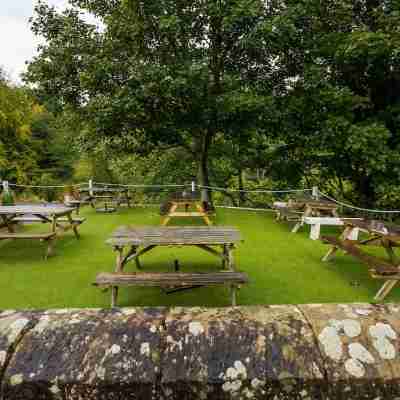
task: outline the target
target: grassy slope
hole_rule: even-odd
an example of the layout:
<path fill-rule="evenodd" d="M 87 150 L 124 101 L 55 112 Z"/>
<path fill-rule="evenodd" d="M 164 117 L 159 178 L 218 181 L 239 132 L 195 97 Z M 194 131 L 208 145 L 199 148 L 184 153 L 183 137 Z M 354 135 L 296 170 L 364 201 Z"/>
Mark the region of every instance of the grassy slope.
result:
<path fill-rule="evenodd" d="M 297 234 L 290 234 L 288 225 L 275 222 L 272 213 L 218 210 L 217 224 L 237 226 L 241 230 L 244 240 L 237 251 L 237 264 L 239 269 L 247 272 L 251 280 L 250 284 L 243 287 L 239 293 L 239 304 L 267 304 L 371 301 L 382 282 L 370 279 L 366 267 L 340 252 L 335 259 L 327 264 L 320 261 L 328 247 L 319 242 L 308 239 L 308 228 Z M 123 209 L 114 214 L 97 214 L 87 207 L 83 213 L 88 219 L 81 227 L 82 237 L 78 242 L 70 231 L 56 243 L 56 255 L 47 261 L 43 260 L 43 245 L 36 241 L 0 242 L 0 280 L 1 284 L 0 309 L 19 308 L 109 307 L 109 292 L 105 293 L 90 285 L 99 271 L 113 271 L 115 263 L 115 255 L 105 241 L 117 226 L 124 224 L 157 225 L 160 220 L 157 210 L 145 209 Z M 124 288 L 120 289 L 119 306 L 140 306 L 147 305 L 222 306 L 229 305 L 229 291 L 219 286 L 166 295 L 156 288 Z M 175 259 L 179 259 L 183 271 L 200 271 L 213 270 L 221 265 L 218 259 L 196 248 L 158 248 L 142 257 L 142 264 L 146 270 L 157 271 L 171 270 Z M 394 289 L 388 301 L 400 301 L 400 290 Z M 35 226 L 26 229 L 45 230 L 49 226 Z M 359 282 L 359 286 L 351 286 L 353 280 Z M 128 265 L 127 270 L 134 270 L 134 265 Z M 329 230 L 336 235 L 335 227 Z M 325 226 L 323 233 L 330 232 Z"/>

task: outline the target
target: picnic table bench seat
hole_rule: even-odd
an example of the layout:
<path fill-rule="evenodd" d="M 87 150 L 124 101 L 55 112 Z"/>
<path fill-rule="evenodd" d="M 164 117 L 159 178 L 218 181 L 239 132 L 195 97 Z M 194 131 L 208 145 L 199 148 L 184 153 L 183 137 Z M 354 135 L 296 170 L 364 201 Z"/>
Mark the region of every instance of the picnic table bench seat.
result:
<path fill-rule="evenodd" d="M 281 220 L 292 221 L 299 221 L 301 217 L 302 213 L 301 211 L 297 211 L 290 207 L 289 206 L 287 202 L 273 202 L 273 207 L 276 211 L 276 220 L 281 221 Z"/>
<path fill-rule="evenodd" d="M 37 233 L 28 233 L 30 232 L 16 233 L 15 233 L 4 232 L 0 233 L 0 239 L 41 239 L 46 240 L 55 236 L 56 234 L 55 232 Z"/>
<path fill-rule="evenodd" d="M 345 251 L 346 252 L 361 261 L 377 273 L 381 275 L 387 275 L 398 274 L 399 272 L 398 268 L 394 267 L 394 265 L 382 259 L 366 253 L 357 248 L 353 243 L 357 243 L 357 241 L 347 240 L 349 239 L 344 240 L 336 237 L 330 236 L 323 236 L 322 241 L 328 244 L 330 244 Z"/>
<path fill-rule="evenodd" d="M 12 221 L 25 223 L 36 222 L 40 222 L 44 223 L 48 222 L 34 215 L 30 216 L 25 216 L 15 217 Z M 82 217 L 76 218 L 78 217 L 72 217 L 72 222 L 79 225 L 86 221 L 86 217 Z M 70 222 L 68 218 L 63 217 L 56 220 L 59 222 Z"/>
<path fill-rule="evenodd" d="M 98 274 L 93 285 L 107 288 L 112 287 L 112 297 L 111 306 L 115 308 L 117 300 L 117 290 L 118 286 L 135 286 L 158 287 L 164 288 L 179 287 L 208 286 L 215 285 L 227 285 L 231 287 L 232 292 L 231 294 L 232 306 L 236 306 L 236 290 L 240 284 L 248 283 L 248 275 L 242 272 L 226 271 L 221 272 L 203 273 L 182 273 L 156 272 L 152 273 L 144 272 L 127 273 L 121 272 L 107 273 L 103 272 Z"/>
<path fill-rule="evenodd" d="M 46 241 L 48 245 L 45 259 L 52 253 L 53 243 L 60 233 L 72 229 L 77 239 L 79 239 L 78 227 L 86 220 L 83 218 L 73 218 L 72 213 L 75 209 L 59 204 L 51 204 L 24 204 L 5 206 L 0 206 L 0 228 L 6 228 L 8 232 L 3 233 L 0 237 L 0 239 L 37 239 L 42 241 Z M 51 224 L 51 231 L 46 233 L 15 232 L 15 225 L 22 222 L 43 223 Z"/>
<path fill-rule="evenodd" d="M 343 250 L 347 253 L 368 266 L 371 277 L 377 279 L 381 279 L 385 281 L 374 297 L 376 301 L 383 301 L 393 288 L 397 285 L 400 280 L 400 259 L 395 253 L 394 249 L 400 245 L 400 227 L 386 224 L 380 221 L 372 220 L 344 219 L 345 224 L 345 228 L 339 238 L 327 236 L 321 239 L 332 246 L 321 260 L 326 261 L 330 260 L 339 249 Z M 375 246 L 379 248 L 384 249 L 387 257 L 377 257 L 361 250 L 366 246 Z M 365 233 L 366 237 L 356 240 L 351 236 L 355 230 L 359 230 Z"/>
<path fill-rule="evenodd" d="M 0 240 L 14 240 L 23 239 L 36 240 L 43 241 L 47 243 L 47 247 L 44 258 L 47 259 L 53 252 L 53 241 L 56 236 L 56 232 L 36 233 L 23 232 L 19 233 L 9 232 L 2 232 L 0 235 Z"/>

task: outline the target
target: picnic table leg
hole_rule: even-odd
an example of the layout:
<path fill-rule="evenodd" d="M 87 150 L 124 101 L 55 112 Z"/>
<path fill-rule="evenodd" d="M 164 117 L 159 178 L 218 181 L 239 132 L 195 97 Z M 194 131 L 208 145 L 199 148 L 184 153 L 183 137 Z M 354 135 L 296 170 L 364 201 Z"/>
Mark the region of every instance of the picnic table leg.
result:
<path fill-rule="evenodd" d="M 231 288 L 231 303 L 232 307 L 235 307 L 237 302 L 236 300 L 236 296 L 237 288 L 235 285 L 232 285 Z"/>
<path fill-rule="evenodd" d="M 228 249 L 226 244 L 222 245 L 222 253 L 224 258 L 222 260 L 222 269 L 225 269 L 227 264 L 228 253 Z"/>
<path fill-rule="evenodd" d="M 332 213 L 333 217 L 339 218 L 339 213 L 338 215 L 337 209 L 333 209 L 331 213 Z"/>
<path fill-rule="evenodd" d="M 52 228 L 52 232 L 56 233 L 57 231 L 57 219 L 55 215 L 52 215 L 51 218 Z"/>
<path fill-rule="evenodd" d="M 111 289 L 111 308 L 115 308 L 117 306 L 118 288 L 117 286 L 113 286 Z"/>
<path fill-rule="evenodd" d="M 322 259 L 322 261 L 325 262 L 329 261 L 334 256 L 338 249 L 338 247 L 336 246 L 332 246 L 331 249 L 329 249 L 325 256 Z"/>
<path fill-rule="evenodd" d="M 117 253 L 116 265 L 115 272 L 122 272 L 123 268 L 123 250 L 124 250 L 122 246 L 115 246 L 114 249 Z"/>
<path fill-rule="evenodd" d="M 80 237 L 78 230 L 77 224 L 74 223 L 71 213 L 70 215 L 69 213 L 67 217 L 70 224 L 72 228 L 77 239 L 81 238 Z"/>
<path fill-rule="evenodd" d="M 47 239 L 47 246 L 45 256 L 45 260 L 49 259 L 47 258 L 53 255 L 53 251 L 54 249 L 53 247 L 54 237 Z"/>
<path fill-rule="evenodd" d="M 228 250 L 228 269 L 232 271 L 235 271 L 234 255 L 233 253 L 235 246 L 234 248 L 234 244 L 230 244 L 227 246 Z"/>
<path fill-rule="evenodd" d="M 291 232 L 292 233 L 297 233 L 297 232 L 304 224 L 304 218 L 312 215 L 312 208 L 308 207 L 307 207 L 303 214 L 300 218 L 300 221 L 296 223 L 296 224 L 293 228 Z"/>
<path fill-rule="evenodd" d="M 385 298 L 396 285 L 398 282 L 398 280 L 389 280 L 387 281 L 386 281 L 377 293 L 374 298 L 374 300 L 379 301 L 383 301 Z"/>
<path fill-rule="evenodd" d="M 293 228 L 291 232 L 292 233 L 297 233 L 298 231 L 303 225 L 304 223 L 302 218 L 300 221 L 296 223 L 296 224 Z"/>
<path fill-rule="evenodd" d="M 310 235 L 310 239 L 314 240 L 318 240 L 320 237 L 320 229 L 321 225 L 319 224 L 315 224 L 311 225 Z"/>
<path fill-rule="evenodd" d="M 212 223 L 207 214 L 202 205 L 198 203 L 196 203 L 196 207 L 199 212 L 203 214 L 203 216 L 202 216 L 206 224 L 210 226 Z"/>
<path fill-rule="evenodd" d="M 166 226 L 171 218 L 170 214 L 171 214 L 177 210 L 178 204 L 173 204 L 170 208 L 167 214 L 164 218 L 161 223 L 162 226 Z"/>
<path fill-rule="evenodd" d="M 141 264 L 140 263 L 139 256 L 136 256 L 135 259 L 135 263 L 138 270 L 141 270 L 142 268 Z M 133 254 L 137 254 L 138 252 L 138 246 L 132 246 L 132 248 Z"/>
<path fill-rule="evenodd" d="M 340 248 L 336 246 L 332 246 L 331 249 L 329 249 L 325 256 L 322 259 L 322 261 L 325 262 L 329 261 L 335 254 L 338 250 Z M 340 237 L 343 240 L 348 239 L 352 236 L 352 232 L 354 228 L 350 226 L 347 226 L 344 230 Z"/>
<path fill-rule="evenodd" d="M 122 272 L 123 268 L 123 250 L 124 250 L 123 246 L 115 246 L 114 249 L 117 253 L 117 257 L 116 264 L 115 272 Z M 112 286 L 111 289 L 111 308 L 112 308 L 116 307 L 117 303 L 118 293 L 118 287 L 116 286 Z"/>
<path fill-rule="evenodd" d="M 9 233 L 15 233 L 15 231 L 13 227 L 12 218 L 10 218 L 5 215 L 1 215 L 1 216 L 3 223 L 2 225 L 6 227 Z"/>
<path fill-rule="evenodd" d="M 390 260 L 393 264 L 398 264 L 399 262 L 399 260 L 397 256 L 394 251 L 393 247 L 391 245 L 390 241 L 382 239 L 381 242 Z"/>
<path fill-rule="evenodd" d="M 353 229 L 348 233 L 347 238 L 349 240 L 356 241 L 358 240 L 359 232 L 359 228 L 353 227 Z"/>

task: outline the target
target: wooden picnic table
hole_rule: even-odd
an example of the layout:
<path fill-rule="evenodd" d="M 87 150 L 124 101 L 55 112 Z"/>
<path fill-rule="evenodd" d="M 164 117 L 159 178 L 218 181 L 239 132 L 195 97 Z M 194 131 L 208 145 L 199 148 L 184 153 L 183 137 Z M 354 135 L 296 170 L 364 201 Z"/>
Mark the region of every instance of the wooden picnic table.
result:
<path fill-rule="evenodd" d="M 189 192 L 175 193 L 169 197 L 167 202 L 167 206 L 166 215 L 162 219 L 161 225 L 166 226 L 172 218 L 181 217 L 185 218 L 189 217 L 202 218 L 207 225 L 212 225 L 212 223 L 202 201 L 199 192 Z"/>
<path fill-rule="evenodd" d="M 400 246 L 400 227 L 386 224 L 380 221 L 368 220 L 350 220 L 342 219 L 345 225 L 342 234 L 338 237 L 325 236 L 321 239 L 326 243 L 333 245 L 323 258 L 323 262 L 331 259 L 338 250 L 341 249 L 368 266 L 370 274 L 374 279 L 381 279 L 385 281 L 380 289 L 375 296 L 373 300 L 382 301 L 396 285 L 400 278 L 400 260 L 393 249 Z M 362 246 L 375 246 L 383 248 L 388 258 L 377 257 L 369 254 L 362 250 Z M 356 230 L 366 233 L 366 237 L 354 240 Z"/>
<path fill-rule="evenodd" d="M 53 252 L 53 242 L 60 233 L 72 229 L 77 239 L 79 238 L 78 226 L 85 220 L 82 218 L 73 218 L 72 215 L 74 208 L 66 207 L 62 205 L 50 204 L 46 205 L 26 205 L 0 206 L 0 228 L 6 228 L 7 232 L 0 233 L 0 240 L 13 239 L 28 239 L 44 241 L 48 243 L 45 259 Z M 51 231 L 44 233 L 16 232 L 15 225 L 20 222 L 37 223 L 47 223 L 51 224 Z"/>
<path fill-rule="evenodd" d="M 301 199 L 300 197 L 295 199 L 290 199 L 287 203 L 277 202 L 274 205 L 277 212 L 277 220 L 296 220 L 297 222 L 293 228 L 291 233 L 296 233 L 305 223 L 307 217 L 317 217 L 338 218 L 339 216 L 337 211 L 339 206 L 334 202 L 324 199 L 319 199 L 319 200 L 307 198 Z"/>
<path fill-rule="evenodd" d="M 67 207 L 76 209 L 75 210 L 77 215 L 79 215 L 81 206 L 83 205 L 90 204 L 90 201 L 86 200 L 82 200 L 69 197 L 65 196 L 64 199 L 64 205 Z"/>
<path fill-rule="evenodd" d="M 245 274 L 235 271 L 234 254 L 235 244 L 241 240 L 240 232 L 235 227 L 206 227 L 196 226 L 174 227 L 161 227 L 147 226 L 143 227 L 123 226 L 115 231 L 112 236 L 106 243 L 112 246 L 117 253 L 116 265 L 114 274 L 100 274 L 97 278 L 96 285 L 112 287 L 112 306 L 116 305 L 118 286 L 122 285 L 171 286 L 202 286 L 208 284 L 226 284 L 231 286 L 232 292 L 232 304 L 236 304 L 236 291 L 238 284 L 248 282 Z M 138 270 L 142 270 L 139 257 L 159 246 L 195 246 L 219 258 L 222 262 L 222 267 L 228 270 L 225 272 L 192 274 L 188 273 L 180 273 L 176 275 L 174 280 L 170 273 L 156 273 L 157 276 L 146 273 L 136 273 L 127 275 L 123 273 L 124 268 L 128 262 L 134 261 Z M 215 248 L 221 248 L 220 252 Z M 165 278 L 165 274 L 170 277 Z"/>
<path fill-rule="evenodd" d="M 85 200 L 90 202 L 91 206 L 96 209 L 96 202 L 100 202 L 104 203 L 103 211 L 107 211 L 116 210 L 113 206 L 114 204 L 119 205 L 126 203 L 130 207 L 130 203 L 131 197 L 130 197 L 128 188 L 112 187 L 94 187 L 92 188 L 83 188 L 79 189 L 80 193 L 87 193 Z"/>

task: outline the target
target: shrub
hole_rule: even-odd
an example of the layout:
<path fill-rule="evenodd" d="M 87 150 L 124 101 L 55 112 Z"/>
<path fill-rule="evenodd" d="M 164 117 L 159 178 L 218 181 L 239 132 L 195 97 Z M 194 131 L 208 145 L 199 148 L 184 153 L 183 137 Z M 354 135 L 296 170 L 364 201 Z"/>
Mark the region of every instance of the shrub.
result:
<path fill-rule="evenodd" d="M 1 196 L 1 204 L 4 206 L 15 205 L 15 201 L 13 193 L 9 190 L 10 191 L 3 191 L 3 192 Z"/>

